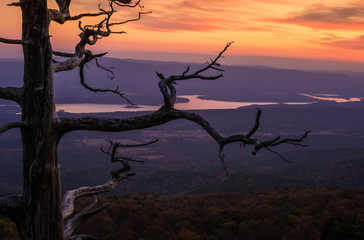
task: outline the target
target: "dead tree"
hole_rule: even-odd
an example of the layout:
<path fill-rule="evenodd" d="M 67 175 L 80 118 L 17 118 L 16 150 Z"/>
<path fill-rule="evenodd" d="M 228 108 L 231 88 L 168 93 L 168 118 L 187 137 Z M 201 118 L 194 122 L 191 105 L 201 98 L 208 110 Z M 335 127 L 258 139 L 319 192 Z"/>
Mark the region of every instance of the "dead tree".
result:
<path fill-rule="evenodd" d="M 282 144 L 291 144 L 299 146 L 303 146 L 301 142 L 306 138 L 307 132 L 300 138 L 288 139 L 275 138 L 270 140 L 260 140 L 253 137 L 258 128 L 261 111 L 258 110 L 254 126 L 248 134 L 241 134 L 225 137 L 220 134 L 203 118 L 197 114 L 175 109 L 174 105 L 176 100 L 176 82 L 193 79 L 214 80 L 222 77 L 223 70 L 218 63 L 223 53 L 227 50 L 231 43 L 227 44 L 216 58 L 207 63 L 205 67 L 193 72 L 188 68 L 179 75 L 165 76 L 161 73 L 156 73 L 160 80 L 158 84 L 164 100 L 163 106 L 155 112 L 141 116 L 122 119 L 99 117 L 61 118 L 56 114 L 53 86 L 53 77 L 55 72 L 68 71 L 78 67 L 80 71 L 80 81 L 83 86 L 92 91 L 99 92 L 109 92 L 117 94 L 128 101 L 119 89 L 99 89 L 89 86 L 85 81 L 83 72 L 85 64 L 98 57 L 102 57 L 104 54 L 94 54 L 85 48 L 89 45 L 93 45 L 99 40 L 112 34 L 121 34 L 125 32 L 116 29 L 127 22 L 139 20 L 145 12 L 141 11 L 136 18 L 120 22 L 113 21 L 113 17 L 116 12 L 115 8 L 142 8 L 139 0 L 135 2 L 128 0 L 109 0 L 103 5 L 99 5 L 99 10 L 94 13 L 84 13 L 71 16 L 70 7 L 71 0 L 56 0 L 59 9 L 48 9 L 46 0 L 22 0 L 8 5 L 22 8 L 22 38 L 18 40 L 1 38 L 0 43 L 21 45 L 23 49 L 24 64 L 23 87 L 0 87 L 0 98 L 16 102 L 21 108 L 22 117 L 20 122 L 9 123 L 0 128 L 0 133 L 15 128 L 19 128 L 21 132 L 23 148 L 23 191 L 19 196 L 0 197 L 0 213 L 10 218 L 16 223 L 21 239 L 36 240 L 95 239 L 88 235 L 80 235 L 74 236 L 73 232 L 79 223 L 102 210 L 104 206 L 96 207 L 96 199 L 90 206 L 78 213 L 74 213 L 74 200 L 83 196 L 94 196 L 100 193 L 110 191 L 122 180 L 132 175 L 127 173 L 130 169 L 129 163 L 134 160 L 117 156 L 117 149 L 124 146 L 112 142 L 109 151 L 103 150 L 111 157 L 112 161 L 118 161 L 122 163 L 122 168 L 113 171 L 110 181 L 98 186 L 80 188 L 61 193 L 60 172 L 58 160 L 57 146 L 63 135 L 72 131 L 81 130 L 109 132 L 119 132 L 147 128 L 163 124 L 176 119 L 186 119 L 199 125 L 219 144 L 219 157 L 227 173 L 223 150 L 225 145 L 236 142 L 246 145 L 254 145 L 253 155 L 263 148 L 267 149 Z M 80 37 L 73 53 L 66 53 L 53 51 L 50 40 L 49 27 L 52 22 L 62 24 L 68 21 L 80 20 L 86 17 L 102 17 L 97 25 L 85 25 L 79 21 Z M 217 75 L 207 75 L 207 71 L 216 71 Z M 65 61 L 58 61 L 63 57 Z M 107 8 L 102 7 L 107 4 Z"/>

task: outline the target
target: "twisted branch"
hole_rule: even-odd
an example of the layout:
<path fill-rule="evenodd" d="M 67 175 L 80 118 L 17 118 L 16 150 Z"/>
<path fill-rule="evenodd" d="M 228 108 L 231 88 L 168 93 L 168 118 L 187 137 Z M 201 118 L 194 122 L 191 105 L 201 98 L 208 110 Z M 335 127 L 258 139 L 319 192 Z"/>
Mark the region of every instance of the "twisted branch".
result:
<path fill-rule="evenodd" d="M 25 44 L 29 44 L 30 42 L 26 40 L 19 40 L 11 39 L 1 38 L 0 36 L 0 41 L 1 43 L 10 44 L 21 44 L 19 45 Z"/>
<path fill-rule="evenodd" d="M 4 87 L 6 88 L 0 87 L 0 98 L 3 99 L 15 101 L 17 103 L 21 106 L 22 106 L 22 98 L 23 88 L 13 87 Z"/>
<path fill-rule="evenodd" d="M 147 146 L 156 142 L 157 140 L 142 144 L 126 145 L 118 143 L 115 143 L 110 140 L 109 150 L 105 151 L 102 147 L 101 151 L 111 157 L 111 162 L 120 162 L 122 165 L 122 167 L 118 169 L 111 172 L 112 178 L 104 184 L 91 187 L 81 187 L 77 189 L 67 191 L 64 195 L 62 206 L 62 210 L 63 218 L 65 219 L 71 215 L 74 211 L 74 202 L 77 198 L 87 196 L 94 196 L 98 194 L 110 191 L 116 187 L 121 180 L 128 178 L 136 174 L 131 174 L 121 175 L 124 173 L 130 171 L 131 167 L 130 168 L 129 162 L 136 162 L 143 163 L 143 161 L 138 160 L 134 160 L 130 158 L 122 158 L 117 156 L 117 149 L 121 147 L 138 147 Z"/>
<path fill-rule="evenodd" d="M 77 189 L 67 191 L 64 195 L 62 206 L 62 210 L 63 218 L 65 219 L 71 215 L 74 211 L 74 202 L 77 198 L 87 196 L 91 196 L 110 191 L 115 188 L 120 181 L 131 176 L 120 176 L 116 177 L 112 177 L 110 180 L 103 184 L 95 186 L 89 187 L 81 187 Z"/>
<path fill-rule="evenodd" d="M 105 192 L 107 192 L 115 188 L 121 180 L 128 178 L 136 174 L 129 174 L 121 175 L 124 173 L 130 171 L 131 167 L 130 168 L 129 162 L 137 162 L 142 163 L 145 161 L 135 160 L 130 158 L 120 157 L 116 156 L 118 155 L 117 149 L 121 147 L 138 147 L 147 146 L 156 142 L 157 140 L 152 141 L 147 143 L 127 145 L 119 143 L 115 143 L 110 140 L 110 145 L 107 151 L 101 149 L 101 151 L 111 157 L 111 162 L 120 162 L 122 165 L 122 167 L 118 169 L 111 172 L 112 178 L 107 182 L 101 185 L 96 186 L 92 187 L 83 187 L 73 190 L 67 191 L 64 196 L 62 208 L 63 219 L 67 219 L 74 211 L 74 202 L 77 198 L 87 196 L 94 196 L 94 202 L 88 206 L 83 210 L 68 220 L 64 228 L 64 234 L 66 239 L 80 239 L 76 236 L 70 237 L 79 224 L 88 218 L 98 213 L 107 207 L 107 205 L 94 209 L 97 203 L 97 199 L 96 195 Z M 84 237 L 89 235 L 81 235 Z"/>
<path fill-rule="evenodd" d="M 93 208 L 97 205 L 98 201 L 96 196 L 93 196 L 94 200 L 92 203 L 83 210 L 67 221 L 67 222 L 64 227 L 64 235 L 66 239 L 69 239 L 78 225 L 90 217 L 95 215 L 106 208 L 109 205 L 105 205 L 94 209 Z"/>
<path fill-rule="evenodd" d="M 223 151 L 224 146 L 231 143 L 238 142 L 248 145 L 253 145 L 254 149 L 253 154 L 256 154 L 262 147 L 271 147 L 276 146 L 278 141 L 282 144 L 298 144 L 306 138 L 309 132 L 306 132 L 301 138 L 291 138 L 283 139 L 279 141 L 280 137 L 275 138 L 267 141 L 260 141 L 259 139 L 248 137 L 245 135 L 241 134 L 224 137 L 219 133 L 202 117 L 194 113 L 190 113 L 174 109 L 162 109 L 156 112 L 142 116 L 121 119 L 117 118 L 93 117 L 71 118 L 61 118 L 60 128 L 64 133 L 76 130 L 105 131 L 103 132 L 117 132 L 141 129 L 160 125 L 178 119 L 186 119 L 196 123 L 202 127 L 220 146 L 220 157 L 225 169 L 226 167 Z"/>
<path fill-rule="evenodd" d="M 114 89 L 104 88 L 96 88 L 92 87 L 85 82 L 84 71 L 84 67 L 87 65 L 85 64 L 89 62 L 94 59 L 95 59 L 96 63 L 96 66 L 112 74 L 109 78 L 112 79 L 114 78 L 114 74 L 112 70 L 109 69 L 104 67 L 98 63 L 97 59 L 91 52 L 87 52 L 79 67 L 80 82 L 82 86 L 91 91 L 96 93 L 99 92 L 113 93 L 119 96 L 126 101 L 131 105 L 136 105 L 128 99 L 125 95 L 125 94 L 119 91 L 119 86 Z"/>
<path fill-rule="evenodd" d="M 85 234 L 78 234 L 80 235 L 75 235 L 67 239 L 70 240 L 98 240 L 100 239 L 93 236 Z"/>
<path fill-rule="evenodd" d="M 15 128 L 19 128 L 27 125 L 22 122 L 11 122 L 13 123 L 9 123 L 4 125 L 0 128 L 0 134 L 1 134 L 11 129 Z"/>
<path fill-rule="evenodd" d="M 132 0 L 110 0 L 113 2 L 117 5 L 123 7 L 125 7 L 134 8 L 138 6 L 142 9 L 144 8 L 144 7 L 140 5 L 141 0 L 139 0 L 134 3 L 133 4 Z"/>
<path fill-rule="evenodd" d="M 161 125 L 170 121 L 178 119 L 185 119 L 196 123 L 202 127 L 219 145 L 219 157 L 225 171 L 228 175 L 227 166 L 225 160 L 224 147 L 228 144 L 238 142 L 244 145 L 252 145 L 255 149 L 251 152 L 254 155 L 263 148 L 272 152 L 284 159 L 282 156 L 269 148 L 282 144 L 289 144 L 297 146 L 307 146 L 302 143 L 307 136 L 309 131 L 299 138 L 287 138 L 283 139 L 279 136 L 272 139 L 262 141 L 262 140 L 252 137 L 259 127 L 260 123 L 261 110 L 259 108 L 257 111 L 255 123 L 251 130 L 246 134 L 240 134 L 224 137 L 218 132 L 202 117 L 196 114 L 174 109 L 174 105 L 176 97 L 176 89 L 174 85 L 176 81 L 196 78 L 206 80 L 214 80 L 222 77 L 222 74 L 207 76 L 203 74 L 208 70 L 223 71 L 218 62 L 222 55 L 233 42 L 227 44 L 221 52 L 204 67 L 189 75 L 189 67 L 180 75 L 172 75 L 166 78 L 162 73 L 156 73 L 160 79 L 158 84 L 161 92 L 164 98 L 164 105 L 157 111 L 147 115 L 122 119 L 116 118 L 94 117 L 70 118 L 61 118 L 59 124 L 60 134 L 64 134 L 71 131 L 78 130 L 103 131 L 106 132 L 117 132 L 134 130 L 147 128 Z"/>
<path fill-rule="evenodd" d="M 156 73 L 160 80 L 158 84 L 164 98 L 164 106 L 161 108 L 173 108 L 176 100 L 176 90 L 174 86 L 176 83 L 176 81 L 187 80 L 192 79 L 211 80 L 215 80 L 223 77 L 223 74 L 210 75 L 210 76 L 203 75 L 206 71 L 211 70 L 221 72 L 225 71 L 219 66 L 221 66 L 218 61 L 231 45 L 234 42 L 228 42 L 222 51 L 217 55 L 215 59 L 211 59 L 206 66 L 196 71 L 191 74 L 187 74 L 190 70 L 189 66 L 181 75 L 172 75 L 166 78 L 162 73 L 156 72 Z"/>
<path fill-rule="evenodd" d="M 79 29 L 81 30 L 79 43 L 76 45 L 74 54 L 67 60 L 63 62 L 55 62 L 53 65 L 55 72 L 72 70 L 80 65 L 84 59 L 83 57 L 87 52 L 86 48 L 85 50 L 86 45 L 94 45 L 99 38 L 106 37 L 113 33 L 124 33 L 122 32 L 115 32 L 111 31 L 110 26 L 110 22 L 112 15 L 117 11 L 113 7 L 113 2 L 110 2 L 109 6 L 111 7 L 109 11 L 104 10 L 99 4 L 99 15 L 105 15 L 106 17 L 97 24 L 93 25 L 88 25 L 82 26 L 81 20 L 79 23 Z M 70 0 L 59 0 L 59 4 L 67 4 L 64 2 Z M 68 14 L 67 6 L 64 14 Z M 63 54 L 63 56 L 68 56 L 70 55 Z"/>
<path fill-rule="evenodd" d="M 96 88 L 92 87 L 85 82 L 84 73 L 84 66 L 89 62 L 94 59 L 96 60 L 96 65 L 100 68 L 110 73 L 111 73 L 110 79 L 114 79 L 114 74 L 111 70 L 104 67 L 99 64 L 96 57 L 101 57 L 101 54 L 95 55 L 90 51 L 85 49 L 86 45 L 94 45 L 98 40 L 111 34 L 119 34 L 126 33 L 123 31 L 113 31 L 111 27 L 128 23 L 128 22 L 140 20 L 142 14 L 148 14 L 139 11 L 138 18 L 128 20 L 120 22 L 111 22 L 111 17 L 116 11 L 113 5 L 115 1 L 111 1 L 109 4 L 110 9 L 108 11 L 104 9 L 99 4 L 100 15 L 105 15 L 106 17 L 97 24 L 93 25 L 84 25 L 84 27 L 80 21 L 79 24 L 79 28 L 81 31 L 80 37 L 80 41 L 75 48 L 74 54 L 65 53 L 59 52 L 53 52 L 55 56 L 68 57 L 70 58 L 66 61 L 60 62 L 54 60 L 53 67 L 55 72 L 66 71 L 71 70 L 77 67 L 80 67 L 79 75 L 81 84 L 87 89 L 94 92 L 107 92 L 116 94 L 119 96 L 131 105 L 136 105 L 128 99 L 125 94 L 119 91 L 119 87 L 113 89 L 105 88 L 107 89 Z M 59 4 L 60 8 L 65 4 L 64 0 L 59 0 Z M 135 5 L 130 5 L 130 0 L 127 5 L 131 7 L 139 6 L 139 0 Z M 69 13 L 66 6 L 65 10 L 60 10 L 67 13 Z"/>

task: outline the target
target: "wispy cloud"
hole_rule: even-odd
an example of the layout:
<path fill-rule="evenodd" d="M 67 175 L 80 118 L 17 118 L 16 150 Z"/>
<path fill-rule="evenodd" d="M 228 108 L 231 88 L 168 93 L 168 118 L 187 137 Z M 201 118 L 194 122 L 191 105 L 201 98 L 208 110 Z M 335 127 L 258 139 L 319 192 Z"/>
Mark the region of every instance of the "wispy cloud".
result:
<path fill-rule="evenodd" d="M 317 40 L 318 43 L 329 46 L 340 47 L 357 50 L 363 50 L 364 48 L 364 35 L 360 35 L 354 38 L 338 37 L 340 36 L 332 35 L 328 35 L 325 37 L 321 38 Z"/>
<path fill-rule="evenodd" d="M 143 22 L 142 28 L 146 28 L 155 31 L 215 31 L 224 29 L 227 30 L 250 30 L 255 28 L 246 28 L 247 24 L 239 17 L 250 13 L 245 8 L 236 7 L 240 4 L 238 0 L 227 0 L 223 1 L 219 0 L 212 0 L 208 1 L 202 0 L 184 0 L 182 1 L 171 1 L 160 4 L 156 2 L 156 5 L 150 4 L 153 14 L 148 16 L 148 21 Z"/>
<path fill-rule="evenodd" d="M 154 13 L 142 17 L 146 20 L 141 24 L 134 25 L 134 27 L 144 30 L 167 32 L 190 31 L 206 32 L 226 30 L 239 31 L 271 31 L 271 29 L 260 23 L 262 22 L 257 23 L 256 18 L 262 13 L 262 9 L 271 10 L 272 5 L 281 6 L 281 5 L 292 4 L 292 0 L 277 0 L 273 1 L 269 0 L 213 0 L 171 0 L 167 1 L 151 0 L 147 0 L 142 2 L 145 6 L 145 11 L 151 11 Z M 97 0 L 80 0 L 72 4 L 73 8 L 79 12 L 92 12 L 97 11 Z M 121 17 L 130 18 L 134 17 L 135 11 L 124 11 L 120 8 Z M 107 8 L 107 1 L 105 0 L 101 6 Z M 116 18 L 115 21 L 121 21 L 126 19 Z"/>
<path fill-rule="evenodd" d="M 273 21 L 277 22 L 293 24 L 305 26 L 317 29 L 333 29 L 356 30 L 363 29 L 364 23 L 364 4 L 357 2 L 353 2 L 345 6 L 329 6 L 322 4 L 315 4 L 310 6 L 310 8 L 304 10 L 299 12 L 290 13 L 288 17 L 279 19 L 274 19 Z"/>

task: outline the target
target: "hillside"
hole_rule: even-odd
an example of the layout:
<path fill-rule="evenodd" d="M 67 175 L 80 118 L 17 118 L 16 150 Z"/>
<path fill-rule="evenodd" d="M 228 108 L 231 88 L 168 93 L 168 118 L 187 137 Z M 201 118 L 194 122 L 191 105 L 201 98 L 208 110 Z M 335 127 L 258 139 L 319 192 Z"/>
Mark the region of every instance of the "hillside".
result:
<path fill-rule="evenodd" d="M 296 190 L 280 190 L 246 191 L 226 194 L 214 193 L 174 197 L 164 197 L 151 194 L 147 195 L 129 194 L 119 198 L 114 196 L 100 197 L 101 203 L 110 205 L 105 210 L 89 219 L 77 230 L 79 234 L 88 233 L 98 237 L 102 240 L 126 239 L 161 240 L 215 240 L 219 239 L 240 240 L 279 240 L 283 239 L 298 240 L 341 240 L 345 239 L 360 240 L 364 238 L 364 224 L 362 216 L 364 199 L 364 190 L 294 189 Z M 8 220 L 0 218 L 0 238 L 6 240 L 17 240 L 14 226 L 9 224 Z M 84 199 L 78 203 L 78 208 L 85 207 L 90 200 Z"/>
<path fill-rule="evenodd" d="M 358 97 L 364 97 L 362 89 L 364 89 L 363 74 L 347 72 L 338 73 L 328 72 L 315 72 L 258 67 L 238 66 L 224 66 L 224 77 L 215 81 L 208 81 L 194 80 L 182 82 L 178 85 L 178 95 L 204 95 L 209 99 L 219 100 L 261 102 L 312 102 L 311 98 L 300 95 L 300 93 L 313 94 L 336 94 L 343 98 Z M 166 62 L 105 58 L 99 61 L 105 67 L 111 67 L 115 74 L 115 79 L 109 80 L 110 73 L 106 72 L 90 63 L 85 73 L 87 83 L 95 87 L 108 87 L 112 88 L 120 85 L 120 89 L 132 100 L 138 104 L 160 104 L 162 100 L 157 85 L 158 78 L 154 72 L 158 71 L 164 74 L 182 74 L 189 65 L 192 71 L 202 66 L 202 64 L 190 63 Z M 56 73 L 55 78 L 56 102 L 61 103 L 120 103 L 120 98 L 111 94 L 96 94 L 86 90 L 79 84 L 78 69 L 68 72 Z M 0 66 L 0 78 L 3 85 L 21 85 L 22 61 L 7 61 L 3 60 Z"/>
<path fill-rule="evenodd" d="M 216 191 L 234 192 L 241 190 L 264 189 L 277 189 L 301 187 L 321 187 L 364 188 L 364 181 L 362 176 L 364 153 L 364 101 L 343 103 L 313 99 L 297 94 L 302 92 L 312 94 L 326 93 L 340 95 L 339 98 L 363 97 L 364 82 L 361 74 L 348 72 L 344 73 L 312 72 L 255 67 L 226 66 L 225 78 L 210 82 L 196 81 L 181 82 L 177 87 L 180 94 L 202 94 L 204 98 L 237 101 L 316 102 L 308 105 L 287 105 L 283 104 L 260 106 L 263 110 L 260 130 L 255 134 L 264 140 L 279 135 L 287 137 L 299 135 L 307 130 L 312 130 L 307 142 L 309 148 L 298 148 L 287 146 L 278 149 L 281 154 L 294 163 L 287 163 L 274 154 L 264 150 L 253 157 L 249 148 L 241 148 L 238 144 L 227 147 L 226 152 L 230 176 L 225 176 L 217 155 L 217 145 L 196 125 L 187 121 L 174 121 L 163 126 L 134 132 L 110 134 L 78 131 L 65 136 L 60 143 L 59 148 L 63 185 L 64 189 L 87 185 L 98 184 L 107 180 L 111 170 L 119 167 L 109 163 L 108 157 L 99 151 L 100 146 L 106 147 L 109 138 L 127 143 L 135 143 L 149 140 L 160 139 L 159 143 L 137 150 L 124 150 L 125 155 L 148 160 L 143 166 L 134 165 L 133 169 L 138 175 L 130 182 L 125 182 L 113 193 L 119 195 L 127 192 L 138 193 L 156 193 L 164 195 L 175 195 Z M 105 72 L 97 70 L 91 66 L 87 73 L 89 83 L 96 86 L 121 84 L 128 96 L 135 102 L 152 105 L 158 104 L 161 100 L 156 84 L 155 70 L 165 73 L 179 73 L 185 71 L 186 63 L 125 60 L 105 58 L 102 63 L 106 66 L 114 66 L 117 78 L 109 82 L 105 77 Z M 4 194 L 16 194 L 20 191 L 22 174 L 20 135 L 17 130 L 12 130 L 0 136 L 0 192 Z M 236 109 L 216 110 L 200 110 L 196 112 L 204 117 L 218 130 L 226 135 L 248 132 L 252 126 L 256 111 L 255 106 Z M 69 73 L 62 73 L 56 76 L 56 97 L 58 103 L 120 103 L 120 98 L 107 94 L 97 94 L 83 90 L 78 81 L 76 70 Z M 19 84 L 22 63 L 18 61 L 4 61 L 0 67 L 0 77 L 2 85 Z M 19 119 L 19 108 L 6 101 L 2 101 L 0 108 L 0 124 Z M 97 116 L 124 117 L 144 114 L 141 112 L 94 113 Z M 59 112 L 59 116 L 77 117 L 85 115 Z M 197 68 L 198 64 L 190 64 L 192 68 Z"/>

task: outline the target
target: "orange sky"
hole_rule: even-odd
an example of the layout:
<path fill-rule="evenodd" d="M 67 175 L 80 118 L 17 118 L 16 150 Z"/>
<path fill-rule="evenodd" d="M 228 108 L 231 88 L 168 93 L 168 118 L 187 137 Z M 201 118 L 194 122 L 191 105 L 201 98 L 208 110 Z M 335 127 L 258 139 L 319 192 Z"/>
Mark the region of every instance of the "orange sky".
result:
<path fill-rule="evenodd" d="M 142 20 L 122 26 L 119 30 L 126 30 L 128 34 L 115 35 L 107 39 L 103 39 L 92 49 L 96 51 L 104 49 L 112 53 L 126 51 L 151 52 L 168 52 L 213 54 L 222 49 L 225 44 L 230 41 L 236 41 L 229 51 L 230 55 L 247 55 L 306 58 L 353 61 L 364 61 L 364 1 L 354 0 L 350 1 L 342 0 L 307 0 L 303 1 L 291 0 L 199 0 L 171 0 L 165 1 L 143 0 L 144 11 L 150 11 L 154 13 L 143 16 Z M 70 22 L 64 25 L 53 23 L 51 29 L 53 48 L 71 52 L 78 39 L 78 34 L 77 22 Z M 6 4 L 13 1 L 2 0 L 0 4 L 0 15 L 2 19 L 0 23 L 1 37 L 19 38 L 21 25 L 20 10 L 15 7 L 5 7 Z M 107 1 L 103 0 L 73 0 L 71 4 L 71 13 L 96 12 L 99 1 L 106 9 Z M 137 12 L 128 8 L 119 9 L 115 21 L 123 20 L 137 16 Z M 2 53 L 0 57 L 11 56 L 10 52 L 14 50 L 20 52 L 19 47 L 11 47 L 1 44 L 0 49 Z M 95 20 L 86 17 L 82 22 L 89 23 Z M 54 0 L 49 0 L 49 5 L 55 7 Z"/>

